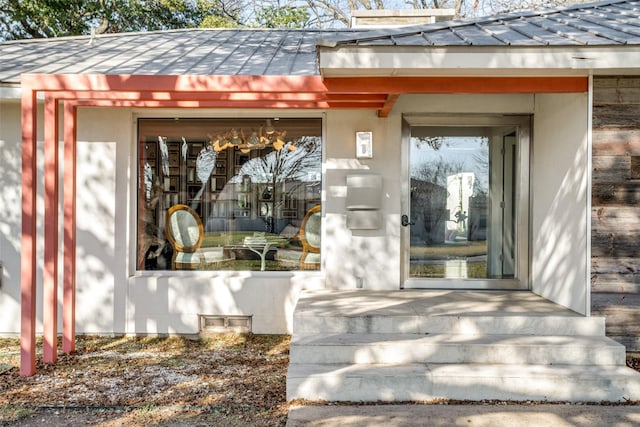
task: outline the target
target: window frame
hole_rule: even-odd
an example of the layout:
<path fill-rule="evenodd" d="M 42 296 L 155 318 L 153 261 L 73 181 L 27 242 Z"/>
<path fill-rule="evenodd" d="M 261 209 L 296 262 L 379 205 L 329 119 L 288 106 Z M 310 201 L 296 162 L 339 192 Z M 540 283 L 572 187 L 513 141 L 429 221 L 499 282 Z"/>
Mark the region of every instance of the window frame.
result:
<path fill-rule="evenodd" d="M 138 190 L 142 188 L 140 171 L 142 159 L 141 143 L 142 139 L 140 124 L 142 120 L 187 120 L 196 119 L 204 121 L 213 120 L 222 120 L 227 121 L 242 120 L 261 121 L 274 116 L 270 114 L 253 115 L 249 117 L 224 114 L 188 115 L 182 114 L 171 115 L 161 114 L 148 114 L 134 111 L 133 118 L 133 132 L 135 141 L 132 151 L 132 168 L 136 178 L 131 181 L 133 214 L 131 220 L 133 242 L 131 261 L 133 276 L 189 274 L 226 275 L 240 272 L 258 275 L 283 275 L 290 276 L 294 274 L 299 274 L 302 270 L 307 274 L 322 274 L 325 266 L 321 257 L 318 270 L 299 269 L 301 268 L 290 269 L 261 271 L 253 269 L 236 268 L 228 269 L 218 269 L 212 268 L 200 270 L 173 270 L 169 267 L 161 269 L 146 269 L 140 266 L 138 253 L 140 224 L 138 217 L 141 212 L 139 204 L 142 200 Z M 320 147 L 317 167 L 319 180 L 317 182 L 319 188 L 317 202 L 324 212 L 325 177 L 324 166 L 326 151 L 326 113 L 308 115 L 278 115 L 279 119 L 288 120 L 303 120 L 318 121 L 317 128 Z M 324 229 L 324 219 L 323 217 L 321 233 L 323 237 L 326 233 Z"/>

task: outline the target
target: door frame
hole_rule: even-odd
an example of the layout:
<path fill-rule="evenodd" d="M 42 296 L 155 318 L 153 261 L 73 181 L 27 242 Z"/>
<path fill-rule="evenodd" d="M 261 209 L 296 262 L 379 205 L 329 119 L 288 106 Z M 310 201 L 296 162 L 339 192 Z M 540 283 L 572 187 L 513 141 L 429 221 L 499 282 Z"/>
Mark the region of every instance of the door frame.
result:
<path fill-rule="evenodd" d="M 410 138 L 412 127 L 455 127 L 459 126 L 472 127 L 496 127 L 513 126 L 518 128 L 517 136 L 519 145 L 518 166 L 520 171 L 518 186 L 516 193 L 516 263 L 516 277 L 512 279 L 425 279 L 409 277 L 410 253 L 410 227 L 400 226 L 401 248 L 400 288 L 444 289 L 513 290 L 530 290 L 531 242 L 530 215 L 531 193 L 530 188 L 531 176 L 531 135 L 533 123 L 531 114 L 512 115 L 488 114 L 452 114 L 402 114 L 401 149 L 402 174 L 401 183 L 401 214 L 411 217 L 410 206 Z"/>

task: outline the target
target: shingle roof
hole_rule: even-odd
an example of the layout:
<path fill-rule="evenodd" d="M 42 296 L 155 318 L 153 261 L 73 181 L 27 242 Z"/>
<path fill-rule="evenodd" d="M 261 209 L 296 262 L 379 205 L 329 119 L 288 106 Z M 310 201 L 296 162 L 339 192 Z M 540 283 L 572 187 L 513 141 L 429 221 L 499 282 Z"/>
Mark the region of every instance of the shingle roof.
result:
<path fill-rule="evenodd" d="M 92 38 L 87 36 L 52 39 L 26 40 L 0 43 L 0 83 L 18 83 L 20 73 L 64 73 L 182 75 L 319 75 L 317 46 L 414 46 L 418 47 L 457 46 L 573 46 L 640 45 L 640 0 L 615 0 L 537 12 L 522 12 L 466 21 L 454 21 L 386 30 L 273 30 L 251 29 L 198 29 L 103 35 Z"/>
<path fill-rule="evenodd" d="M 451 21 L 427 25 L 372 31 L 363 36 L 337 35 L 318 42 L 322 45 L 332 47 L 339 45 L 378 46 L 532 46 L 611 45 L 640 45 L 640 0 L 614 0 L 533 12 L 520 12 L 470 20 Z"/>

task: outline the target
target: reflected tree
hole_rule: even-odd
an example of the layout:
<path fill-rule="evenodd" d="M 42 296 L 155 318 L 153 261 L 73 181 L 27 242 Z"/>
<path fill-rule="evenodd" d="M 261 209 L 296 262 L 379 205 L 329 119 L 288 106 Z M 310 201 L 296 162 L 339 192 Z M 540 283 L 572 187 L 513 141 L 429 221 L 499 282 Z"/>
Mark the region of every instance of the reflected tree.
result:
<path fill-rule="evenodd" d="M 465 167 L 465 161 L 458 161 L 446 160 L 441 157 L 435 160 L 428 160 L 421 163 L 412 170 L 412 177 L 418 180 L 424 181 L 442 187 L 446 187 L 447 183 L 447 177 L 464 171 Z"/>
<path fill-rule="evenodd" d="M 413 137 L 411 141 L 417 150 L 415 159 L 422 159 L 424 155 L 426 160 L 414 163 L 411 172 L 411 205 L 412 221 L 416 225 L 411 230 L 411 239 L 414 244 L 435 244 L 443 242 L 447 221 L 454 220 L 460 227 L 467 221 L 469 213 L 462 206 L 462 194 L 459 198 L 460 204 L 456 212 L 450 212 L 447 203 L 450 189 L 448 179 L 464 172 L 471 172 L 475 176 L 471 200 L 484 200 L 487 194 L 489 161 L 488 154 L 488 139 L 484 137 L 478 138 L 429 136 L 427 137 Z M 473 146 L 473 152 L 466 155 L 460 155 L 460 149 L 468 151 Z"/>
<path fill-rule="evenodd" d="M 270 191 L 269 197 L 273 202 L 273 208 L 268 216 L 268 232 L 274 232 L 274 217 L 277 216 L 278 209 L 284 202 L 281 192 L 285 187 L 288 194 L 296 195 L 301 186 L 312 184 L 320 185 L 321 169 L 321 138 L 315 136 L 299 137 L 294 141 L 290 141 L 280 150 L 274 150 L 262 157 L 255 158 L 248 161 L 242 166 L 238 174 L 229 180 L 228 184 L 238 184 L 242 182 L 244 176 L 248 176 L 253 184 L 264 184 L 264 191 Z"/>

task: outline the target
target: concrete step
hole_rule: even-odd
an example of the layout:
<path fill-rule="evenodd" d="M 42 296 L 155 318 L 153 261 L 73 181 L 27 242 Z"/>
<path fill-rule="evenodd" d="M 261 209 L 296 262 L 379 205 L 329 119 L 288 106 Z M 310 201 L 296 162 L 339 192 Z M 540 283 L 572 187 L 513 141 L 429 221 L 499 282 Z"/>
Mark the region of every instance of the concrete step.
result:
<path fill-rule="evenodd" d="M 523 335 L 594 336 L 605 336 L 604 317 L 590 317 L 558 315 L 528 315 L 524 314 L 510 315 L 467 315 L 463 314 L 443 315 L 405 315 L 401 314 L 359 315 L 328 315 L 294 312 L 293 329 L 295 334 L 313 334 L 318 332 L 335 334 L 344 333 L 393 333 L 430 334 L 456 334 L 487 335 L 492 334 Z"/>
<path fill-rule="evenodd" d="M 640 401 L 640 373 L 626 367 L 624 348 L 605 336 L 604 317 L 585 317 L 529 292 L 424 291 L 382 292 L 319 291 L 302 293 L 295 309 L 286 398 L 337 401 L 430 401 L 434 399 L 597 402 Z"/>
<path fill-rule="evenodd" d="M 325 363 L 362 364 L 455 363 L 530 364 L 549 365 L 564 364 L 605 366 L 610 365 L 625 365 L 625 347 L 606 337 L 580 336 L 485 335 L 415 334 L 320 334 L 307 336 L 295 335 L 292 339 L 290 349 L 290 363 L 320 364 Z"/>
<path fill-rule="evenodd" d="M 551 401 L 592 402 L 615 402 L 640 401 L 640 373 L 623 366 L 528 365 L 476 364 L 323 364 L 290 364 L 287 376 L 287 400 L 298 399 L 333 401 L 431 401 L 437 399 L 472 400 Z"/>

